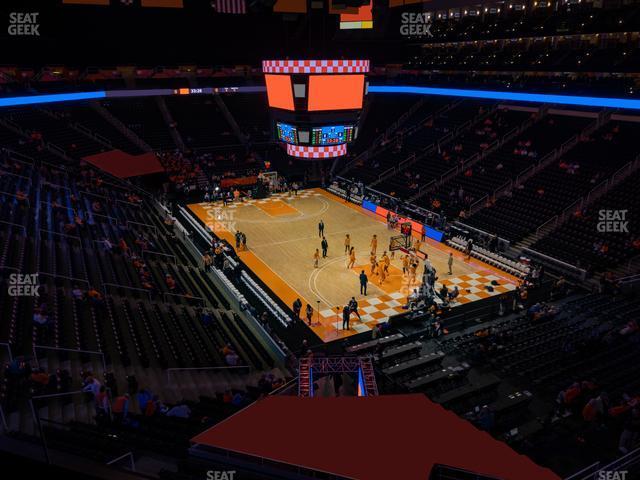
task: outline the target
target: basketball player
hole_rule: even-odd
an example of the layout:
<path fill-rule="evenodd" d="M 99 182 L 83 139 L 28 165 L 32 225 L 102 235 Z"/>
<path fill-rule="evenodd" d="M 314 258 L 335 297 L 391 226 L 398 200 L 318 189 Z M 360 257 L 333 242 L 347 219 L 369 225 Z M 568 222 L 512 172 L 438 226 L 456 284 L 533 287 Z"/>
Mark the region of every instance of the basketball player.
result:
<path fill-rule="evenodd" d="M 349 253 L 349 259 L 347 268 L 350 269 L 354 267 L 356 260 L 355 248 L 353 247 L 351 247 Z"/>
<path fill-rule="evenodd" d="M 390 255 L 391 259 L 394 259 L 395 255 L 395 250 L 393 249 L 392 240 L 390 239 L 389 243 L 389 247 Z"/>
<path fill-rule="evenodd" d="M 411 287 L 411 285 L 415 283 L 416 278 L 416 274 L 417 264 L 415 263 L 411 263 L 409 267 L 409 275 L 408 286 Z"/>
<path fill-rule="evenodd" d="M 378 243 L 377 236 L 378 235 L 374 234 L 371 241 L 370 245 L 371 247 L 371 251 L 372 255 L 375 255 L 377 251 L 377 247 Z"/>
<path fill-rule="evenodd" d="M 307 304 L 306 309 L 306 316 L 308 324 L 308 326 L 311 326 L 312 325 L 313 309 L 310 304 Z"/>
<path fill-rule="evenodd" d="M 452 275 L 453 257 L 453 255 L 450 251 L 448 261 L 448 274 L 451 275 Z"/>
<path fill-rule="evenodd" d="M 318 268 L 320 255 L 319 249 L 316 249 L 314 255 L 313 254 L 314 264 L 314 268 Z"/>
<path fill-rule="evenodd" d="M 416 255 L 420 252 L 420 248 L 422 244 L 421 240 L 416 240 L 414 245 L 414 249 L 416 253 Z"/>
<path fill-rule="evenodd" d="M 350 244 L 351 244 L 350 234 L 346 234 L 344 242 L 345 250 L 344 249 L 345 254 L 351 253 L 350 252 L 351 248 Z"/>
<path fill-rule="evenodd" d="M 370 272 L 371 275 L 375 275 L 376 274 L 377 266 L 377 262 L 376 255 L 372 253 L 370 257 L 370 263 L 371 267 Z"/>
<path fill-rule="evenodd" d="M 385 267 L 385 263 L 383 259 L 381 257 L 381 259 L 378 263 L 379 284 L 382 285 L 385 280 L 387 276 L 387 271 Z"/>
<path fill-rule="evenodd" d="M 384 263 L 384 269 L 386 274 L 388 275 L 389 273 L 389 268 L 391 261 L 386 251 L 383 254 L 382 259 Z"/>
<path fill-rule="evenodd" d="M 409 269 L 409 256 L 405 254 L 402 259 L 402 267 L 403 275 L 405 275 L 408 273 Z"/>

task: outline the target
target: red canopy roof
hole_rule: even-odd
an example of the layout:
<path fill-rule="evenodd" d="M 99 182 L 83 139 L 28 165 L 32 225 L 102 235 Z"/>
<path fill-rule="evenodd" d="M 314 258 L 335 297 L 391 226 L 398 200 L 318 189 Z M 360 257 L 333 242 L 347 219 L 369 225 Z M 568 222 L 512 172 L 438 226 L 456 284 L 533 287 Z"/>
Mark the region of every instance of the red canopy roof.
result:
<path fill-rule="evenodd" d="M 426 480 L 434 464 L 441 464 L 508 480 L 559 480 L 558 476 L 522 455 L 422 395 L 393 395 L 369 397 L 309 398 L 275 396 L 259 401 L 235 415 L 193 438 L 192 442 L 363 480 L 380 479 Z"/>

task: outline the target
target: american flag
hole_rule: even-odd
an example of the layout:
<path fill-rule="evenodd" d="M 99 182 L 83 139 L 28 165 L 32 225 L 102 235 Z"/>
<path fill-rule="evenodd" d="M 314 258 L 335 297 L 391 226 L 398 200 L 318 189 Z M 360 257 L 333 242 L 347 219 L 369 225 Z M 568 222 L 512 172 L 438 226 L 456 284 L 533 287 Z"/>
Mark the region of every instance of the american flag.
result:
<path fill-rule="evenodd" d="M 247 14 L 246 4 L 246 0 L 216 0 L 211 2 L 212 6 L 218 13 L 237 14 Z"/>

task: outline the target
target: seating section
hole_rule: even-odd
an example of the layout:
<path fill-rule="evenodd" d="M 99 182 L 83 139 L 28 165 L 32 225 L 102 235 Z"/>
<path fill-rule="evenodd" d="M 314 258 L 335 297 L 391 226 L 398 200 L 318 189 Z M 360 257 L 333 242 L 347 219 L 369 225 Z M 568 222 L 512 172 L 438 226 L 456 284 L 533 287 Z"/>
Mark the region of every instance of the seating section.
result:
<path fill-rule="evenodd" d="M 407 126 L 402 126 L 396 133 L 395 137 L 387 142 L 373 157 L 368 159 L 366 163 L 358 165 L 347 174 L 368 184 L 376 179 L 380 174 L 391 168 L 396 168 L 403 161 L 413 155 L 417 155 L 430 146 L 434 145 L 441 139 L 454 131 L 464 123 L 473 119 L 485 108 L 480 103 L 472 102 L 461 102 L 453 104 L 443 104 L 441 99 L 428 101 L 412 115 L 407 120 Z M 382 191 L 394 195 L 410 196 L 399 188 L 407 183 L 403 180 L 396 185 L 392 179 L 376 186 Z"/>
<path fill-rule="evenodd" d="M 410 95 L 404 95 L 394 98 L 382 95 L 369 94 L 369 106 L 363 121 L 360 126 L 358 137 L 354 145 L 356 152 L 362 151 L 369 147 L 376 138 L 384 133 L 389 127 L 418 102 L 421 98 Z"/>
<path fill-rule="evenodd" d="M 557 307 L 543 307 L 534 313 L 532 309 L 527 315 L 500 322 L 489 329 L 485 328 L 445 341 L 444 350 L 452 349 L 473 364 L 488 364 L 505 376 L 514 376 L 526 382 L 533 389 L 553 400 L 556 393 L 577 379 L 590 379 L 609 393 L 612 399 L 617 395 L 636 392 L 640 385 L 638 356 L 640 352 L 634 346 L 638 339 L 638 329 L 627 328 L 630 320 L 640 312 L 640 302 L 633 298 L 615 298 L 608 295 L 592 294 Z"/>
<path fill-rule="evenodd" d="M 465 161 L 489 148 L 493 143 L 498 141 L 508 132 L 517 127 L 530 116 L 526 113 L 505 109 L 499 109 L 469 126 L 455 138 L 431 154 L 408 167 L 398 174 L 382 183 L 389 187 L 382 187 L 386 191 L 392 189 L 399 192 L 406 191 L 415 193 L 416 189 L 423 185 L 440 178 L 442 174 L 460 165 Z"/>
<path fill-rule="evenodd" d="M 185 144 L 190 148 L 199 148 L 226 145 L 238 144 L 239 140 L 233 132 L 213 98 L 209 97 L 170 96 L 165 97 L 165 101 Z"/>
<path fill-rule="evenodd" d="M 3 277 L 1 305 L 3 319 L 0 340 L 12 343 L 15 353 L 28 353 L 35 344 L 105 352 L 109 364 L 167 367 L 181 367 L 225 365 L 224 348 L 231 347 L 238 355 L 242 364 L 261 367 L 271 363 L 269 355 L 256 341 L 203 271 L 193 266 L 197 261 L 181 242 L 176 242 L 173 227 L 164 223 L 153 207 L 123 184 L 110 183 L 88 168 L 79 171 L 43 166 L 38 169 L 6 158 L 1 169 L 4 184 L 2 220 L 13 225 L 2 234 L 0 267 L 40 273 L 41 297 L 7 297 L 8 280 Z M 203 308 L 211 312 L 214 321 L 203 322 Z"/>
<path fill-rule="evenodd" d="M 271 140 L 271 132 L 273 127 L 270 124 L 270 119 L 269 110 L 264 106 L 268 104 L 266 94 L 251 94 L 243 95 L 231 94 L 222 97 L 224 102 L 243 133 L 246 134 L 251 142 L 263 142 Z"/>
<path fill-rule="evenodd" d="M 484 209 L 464 221 L 472 226 L 488 232 L 501 232 L 501 236 L 512 241 L 520 240 L 579 199 L 629 161 L 633 160 L 637 152 L 635 138 L 638 125 L 632 122 L 612 122 L 605 125 L 589 138 L 583 139 L 557 162 L 539 172 L 522 185 L 514 189 L 511 196 L 499 198 L 492 207 Z"/>
<path fill-rule="evenodd" d="M 164 120 L 154 97 L 143 97 L 120 100 L 104 100 L 101 103 L 107 110 L 124 124 L 128 128 L 155 150 L 174 150 L 176 146 L 169 132 L 169 127 Z"/>
<path fill-rule="evenodd" d="M 629 45 L 625 42 L 594 42 L 592 37 L 587 37 L 583 40 L 573 42 L 561 37 L 555 42 L 551 39 L 529 38 L 515 42 L 507 40 L 499 40 L 499 48 L 494 41 L 471 43 L 433 44 L 423 49 L 421 57 L 411 62 L 411 67 L 424 69 L 473 70 L 485 70 L 500 69 L 504 71 L 515 71 L 530 70 L 533 65 L 537 70 L 558 71 L 577 71 L 581 72 L 602 71 L 613 68 L 621 72 L 632 71 L 634 61 L 637 61 L 639 53 L 637 47 Z"/>
<path fill-rule="evenodd" d="M 603 32 L 627 31 L 640 21 L 635 10 L 631 5 L 604 9 L 588 4 L 576 9 L 574 5 L 560 6 L 551 13 L 544 5 L 539 8 L 518 10 L 505 8 L 495 11 L 488 15 L 478 15 L 450 16 L 434 17 L 432 29 L 435 37 L 428 39 L 428 43 L 435 44 L 459 41 L 505 39 L 524 37 L 540 38 L 553 35 L 584 34 Z M 627 21 L 620 22 L 621 17 Z"/>
<path fill-rule="evenodd" d="M 471 204 L 487 195 L 491 196 L 495 190 L 516 177 L 521 173 L 585 128 L 593 119 L 556 115 L 552 115 L 543 118 L 474 165 L 467 168 L 432 192 L 418 200 L 418 204 L 433 209 L 434 202 L 438 202 L 449 218 L 456 217 L 462 209 L 467 209 Z M 512 122 L 507 125 L 515 126 Z M 469 151 L 466 147 L 462 151 Z M 511 113 L 517 118 L 517 114 Z"/>
<path fill-rule="evenodd" d="M 70 122 L 76 123 L 84 127 L 106 139 L 114 148 L 133 154 L 137 154 L 142 153 L 139 147 L 134 144 L 121 132 L 94 109 L 91 105 L 83 103 L 73 103 L 69 104 L 61 105 L 52 104 L 50 109 Z"/>
<path fill-rule="evenodd" d="M 578 211 L 561 227 L 532 245 L 532 249 L 593 272 L 604 271 L 627 260 L 640 253 L 640 238 L 637 231 L 633 230 L 634 214 L 640 207 L 640 198 L 637 194 L 637 187 L 640 180 L 640 175 L 636 172 L 587 209 Z M 598 224 L 611 221 L 610 229 L 621 227 L 618 231 L 608 231 L 604 226 L 599 230 Z M 619 210 L 627 210 L 624 214 Z"/>
<path fill-rule="evenodd" d="M 36 132 L 41 136 L 43 141 L 55 144 L 69 155 L 75 157 L 81 157 L 109 149 L 93 138 L 70 127 L 65 118 L 57 118 L 43 109 L 31 108 L 24 108 L 22 109 L 11 109 L 5 112 L 6 117 L 25 130 L 32 132 Z"/>

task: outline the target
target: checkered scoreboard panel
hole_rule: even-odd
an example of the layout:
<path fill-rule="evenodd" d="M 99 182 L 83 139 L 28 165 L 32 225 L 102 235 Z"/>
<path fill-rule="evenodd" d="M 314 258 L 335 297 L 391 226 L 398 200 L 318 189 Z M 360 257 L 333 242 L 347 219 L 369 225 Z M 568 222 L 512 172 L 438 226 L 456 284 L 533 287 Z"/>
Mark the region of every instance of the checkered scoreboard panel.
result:
<path fill-rule="evenodd" d="M 287 154 L 294 157 L 315 159 L 324 158 L 331 158 L 346 155 L 347 149 L 346 144 L 333 145 L 329 146 L 308 146 L 287 144 Z"/>
<path fill-rule="evenodd" d="M 301 74 L 305 73 L 312 74 L 362 73 L 367 73 L 369 70 L 369 60 L 265 60 L 262 62 L 263 68 L 263 73 L 288 74 Z"/>

